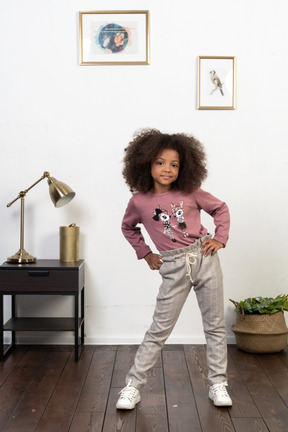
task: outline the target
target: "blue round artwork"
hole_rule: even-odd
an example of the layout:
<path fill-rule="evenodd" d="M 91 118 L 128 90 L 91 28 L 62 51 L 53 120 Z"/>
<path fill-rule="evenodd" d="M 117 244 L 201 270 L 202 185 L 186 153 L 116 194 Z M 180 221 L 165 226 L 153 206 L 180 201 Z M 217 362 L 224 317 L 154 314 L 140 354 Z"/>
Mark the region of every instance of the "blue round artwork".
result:
<path fill-rule="evenodd" d="M 105 50 L 111 50 L 112 53 L 118 53 L 122 51 L 126 48 L 129 39 L 127 30 L 123 27 L 117 24 L 112 23 L 102 27 L 99 33 L 98 38 L 98 42 L 101 47 Z"/>

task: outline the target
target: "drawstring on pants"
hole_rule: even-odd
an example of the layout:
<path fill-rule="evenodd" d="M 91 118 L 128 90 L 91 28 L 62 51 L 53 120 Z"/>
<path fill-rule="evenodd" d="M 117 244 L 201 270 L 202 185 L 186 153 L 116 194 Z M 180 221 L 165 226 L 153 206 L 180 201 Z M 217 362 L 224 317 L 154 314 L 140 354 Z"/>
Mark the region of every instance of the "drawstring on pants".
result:
<path fill-rule="evenodd" d="M 190 252 L 186 254 L 186 262 L 187 272 L 186 276 L 188 276 L 189 277 L 191 282 L 193 283 L 192 274 L 192 265 L 196 264 L 197 260 L 197 254 L 192 252 Z M 193 261 L 190 260 L 193 259 Z"/>

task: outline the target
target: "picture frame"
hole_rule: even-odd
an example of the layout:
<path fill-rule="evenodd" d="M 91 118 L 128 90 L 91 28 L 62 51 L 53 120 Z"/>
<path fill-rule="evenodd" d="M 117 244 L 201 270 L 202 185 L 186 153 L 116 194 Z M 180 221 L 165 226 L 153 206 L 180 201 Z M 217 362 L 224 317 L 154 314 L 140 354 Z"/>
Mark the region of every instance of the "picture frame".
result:
<path fill-rule="evenodd" d="M 207 110 L 221 110 L 219 109 L 228 110 L 233 110 L 236 106 L 235 88 L 236 88 L 235 82 L 236 72 L 236 57 L 232 56 L 223 57 L 219 56 L 198 56 L 198 109 Z"/>
<path fill-rule="evenodd" d="M 79 11 L 79 51 L 80 65 L 148 65 L 150 61 L 149 56 L 150 35 L 149 30 L 149 11 L 145 10 L 131 10 L 119 11 Z"/>

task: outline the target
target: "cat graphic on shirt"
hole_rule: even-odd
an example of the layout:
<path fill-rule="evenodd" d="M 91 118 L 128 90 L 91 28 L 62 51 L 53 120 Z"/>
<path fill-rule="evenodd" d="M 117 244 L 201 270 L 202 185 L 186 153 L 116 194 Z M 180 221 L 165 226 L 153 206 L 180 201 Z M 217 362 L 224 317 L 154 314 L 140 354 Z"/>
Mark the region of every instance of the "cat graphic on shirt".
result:
<path fill-rule="evenodd" d="M 167 234 L 168 236 L 172 241 L 172 242 L 176 242 L 176 240 L 174 236 L 172 227 L 170 223 L 171 216 L 169 215 L 167 210 L 161 208 L 160 204 L 152 213 L 153 215 L 153 219 L 158 222 L 158 221 L 162 221 L 164 228 L 164 234 Z"/>
<path fill-rule="evenodd" d="M 183 232 L 183 236 L 187 238 L 189 234 L 186 231 L 187 226 L 185 221 L 184 214 L 184 202 L 182 199 L 176 206 L 172 201 L 170 204 L 170 208 L 171 206 L 173 216 L 177 219 L 178 224 L 178 228 Z"/>

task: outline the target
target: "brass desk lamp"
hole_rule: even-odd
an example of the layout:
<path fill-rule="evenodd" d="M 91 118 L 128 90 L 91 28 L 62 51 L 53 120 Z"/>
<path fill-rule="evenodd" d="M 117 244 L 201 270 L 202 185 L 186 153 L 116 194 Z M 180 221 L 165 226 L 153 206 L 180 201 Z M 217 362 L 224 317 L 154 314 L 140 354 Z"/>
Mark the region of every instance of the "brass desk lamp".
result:
<path fill-rule="evenodd" d="M 25 190 L 20 192 L 14 200 L 7 204 L 7 207 L 9 207 L 15 202 L 19 199 L 21 199 L 21 213 L 20 236 L 20 248 L 16 254 L 6 259 L 8 263 L 31 263 L 36 262 L 36 258 L 27 253 L 24 248 L 24 199 L 28 191 L 38 184 L 41 181 L 46 178 L 48 182 L 49 188 L 50 197 L 55 207 L 59 208 L 67 204 L 74 198 L 75 194 L 70 188 L 70 187 L 63 183 L 50 176 L 50 173 L 45 171 L 42 177 L 29 187 Z"/>

